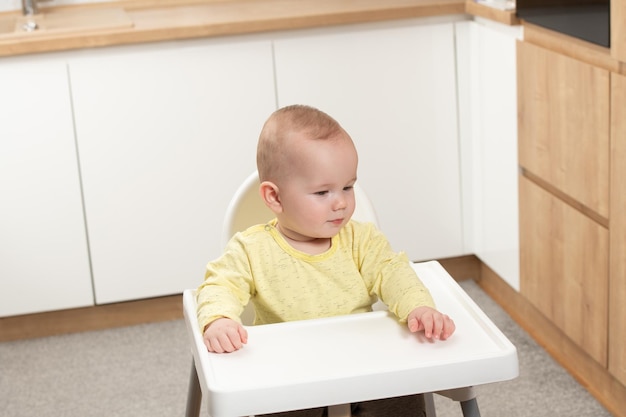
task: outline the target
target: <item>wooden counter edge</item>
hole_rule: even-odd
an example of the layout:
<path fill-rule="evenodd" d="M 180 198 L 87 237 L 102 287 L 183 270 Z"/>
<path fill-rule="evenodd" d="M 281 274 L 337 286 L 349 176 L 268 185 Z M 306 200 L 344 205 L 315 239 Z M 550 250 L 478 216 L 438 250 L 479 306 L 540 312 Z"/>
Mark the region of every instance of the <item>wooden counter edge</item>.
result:
<path fill-rule="evenodd" d="M 473 16 L 485 18 L 491 20 L 508 25 L 519 25 L 520 21 L 517 17 L 514 10 L 509 11 L 507 10 L 501 10 L 480 4 L 473 0 L 466 0 L 465 5 L 465 12 Z"/>
<path fill-rule="evenodd" d="M 223 12 L 228 2 L 213 1 L 206 3 L 183 4 L 169 7 L 149 8 L 129 7 L 126 11 L 135 25 L 131 28 L 123 29 L 92 31 L 85 33 L 60 33 L 28 38 L 0 39 L 0 57 L 101 47 L 198 38 L 236 35 L 362 23 L 367 23 L 436 16 L 465 14 L 465 7 L 462 0 L 456 1 L 451 0 L 442 2 L 413 2 L 383 3 L 379 6 L 365 5 L 350 7 L 333 6 L 328 2 L 315 13 L 311 13 L 311 3 L 295 3 L 290 13 L 282 13 L 275 17 L 266 14 L 260 18 L 253 17 L 256 13 L 249 13 L 250 17 L 245 19 L 222 20 L 214 19 L 207 21 L 197 20 L 190 24 L 158 18 L 150 20 L 155 15 L 162 16 L 170 11 L 174 16 L 178 11 L 189 9 L 201 10 L 210 16 L 212 8 L 219 8 Z M 232 2 L 235 11 L 238 2 Z M 259 6 L 269 8 L 266 3 Z"/>

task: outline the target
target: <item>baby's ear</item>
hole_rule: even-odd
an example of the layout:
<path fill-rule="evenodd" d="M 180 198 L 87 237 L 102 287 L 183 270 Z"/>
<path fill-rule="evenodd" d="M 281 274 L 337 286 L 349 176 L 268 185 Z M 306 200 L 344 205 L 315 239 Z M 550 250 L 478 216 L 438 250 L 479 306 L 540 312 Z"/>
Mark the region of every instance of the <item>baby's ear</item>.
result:
<path fill-rule="evenodd" d="M 274 183 L 269 181 L 265 181 L 261 183 L 259 190 L 261 197 L 265 203 L 268 208 L 277 214 L 282 212 L 282 205 L 280 201 L 279 192 L 278 186 Z"/>

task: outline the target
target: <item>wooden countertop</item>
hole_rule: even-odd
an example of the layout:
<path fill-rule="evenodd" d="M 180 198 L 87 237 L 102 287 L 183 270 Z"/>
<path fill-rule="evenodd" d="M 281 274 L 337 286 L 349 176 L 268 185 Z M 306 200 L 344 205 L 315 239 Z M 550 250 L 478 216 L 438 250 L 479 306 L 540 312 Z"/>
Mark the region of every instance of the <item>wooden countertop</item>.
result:
<path fill-rule="evenodd" d="M 44 15 L 61 14 L 73 10 L 88 10 L 93 13 L 100 9 L 115 9 L 128 17 L 129 25 L 124 25 L 68 31 L 47 30 L 36 34 L 26 33 L 16 36 L 0 36 L 0 56 L 7 56 L 86 48 L 139 43 L 251 33 L 399 19 L 460 14 L 465 13 L 465 0 L 262 0 L 162 0 L 158 1 L 138 0 L 119 0 L 105 3 L 42 9 Z M 2 14 L 4 18 L 20 15 L 16 12 L 12 14 Z"/>
<path fill-rule="evenodd" d="M 466 0 L 465 4 L 466 12 L 471 15 L 481 17 L 508 25 L 519 25 L 520 21 L 517 17 L 514 10 L 501 10 L 477 3 L 473 0 Z"/>

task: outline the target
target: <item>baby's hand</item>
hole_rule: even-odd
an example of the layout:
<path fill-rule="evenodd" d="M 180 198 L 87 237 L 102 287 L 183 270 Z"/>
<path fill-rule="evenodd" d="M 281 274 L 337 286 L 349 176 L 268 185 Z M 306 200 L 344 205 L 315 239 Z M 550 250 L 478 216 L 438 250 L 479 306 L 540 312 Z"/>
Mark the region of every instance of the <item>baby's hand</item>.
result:
<path fill-rule="evenodd" d="M 220 353 L 229 353 L 241 349 L 247 342 L 247 332 L 243 326 L 234 320 L 227 318 L 220 318 L 210 323 L 206 328 L 203 336 L 204 342 L 209 352 Z"/>
<path fill-rule="evenodd" d="M 455 330 L 455 324 L 451 318 L 430 307 L 424 306 L 413 309 L 406 320 L 410 331 L 415 332 L 423 330 L 426 337 L 432 339 L 430 338 L 445 340 L 451 336 Z"/>

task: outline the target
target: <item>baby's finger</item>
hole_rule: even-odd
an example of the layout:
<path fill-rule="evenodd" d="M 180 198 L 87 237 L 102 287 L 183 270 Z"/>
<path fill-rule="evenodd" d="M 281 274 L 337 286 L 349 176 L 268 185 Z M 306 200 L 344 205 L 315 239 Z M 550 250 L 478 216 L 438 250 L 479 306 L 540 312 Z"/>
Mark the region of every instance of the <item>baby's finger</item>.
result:
<path fill-rule="evenodd" d="M 454 321 L 446 315 L 444 315 L 444 327 L 442 336 L 442 340 L 446 340 L 447 339 L 453 334 L 456 328 Z"/>
<path fill-rule="evenodd" d="M 242 343 L 245 344 L 247 343 L 248 339 L 248 335 L 247 331 L 243 326 L 239 326 L 238 329 L 239 336 Z"/>
<path fill-rule="evenodd" d="M 219 353 L 229 353 L 237 350 L 241 347 L 241 343 L 237 334 L 236 338 L 231 337 L 231 335 L 227 334 L 222 334 L 218 339 L 222 352 Z"/>
<path fill-rule="evenodd" d="M 444 319 L 442 315 L 438 314 L 437 313 L 434 317 L 433 324 L 433 336 L 435 339 L 439 339 L 442 337 L 442 333 L 444 326 Z"/>
<path fill-rule="evenodd" d="M 242 336 L 240 332 L 243 327 L 239 326 L 235 328 L 229 328 L 223 336 L 220 341 L 224 349 L 228 352 L 232 352 L 241 349 L 243 346 L 243 340 Z"/>
<path fill-rule="evenodd" d="M 206 343 L 205 343 L 209 351 L 209 352 L 216 353 L 222 353 L 226 352 L 222 346 L 221 343 L 217 337 L 210 337 L 207 339 L 205 339 Z"/>
<path fill-rule="evenodd" d="M 432 338 L 433 334 L 433 315 L 431 314 L 423 314 L 420 319 L 422 326 L 424 330 L 424 335 L 428 338 Z"/>

